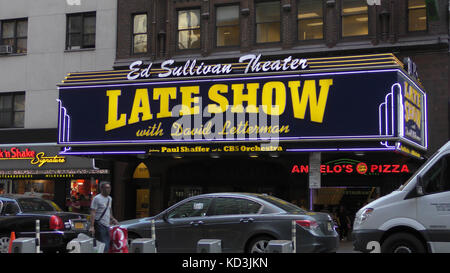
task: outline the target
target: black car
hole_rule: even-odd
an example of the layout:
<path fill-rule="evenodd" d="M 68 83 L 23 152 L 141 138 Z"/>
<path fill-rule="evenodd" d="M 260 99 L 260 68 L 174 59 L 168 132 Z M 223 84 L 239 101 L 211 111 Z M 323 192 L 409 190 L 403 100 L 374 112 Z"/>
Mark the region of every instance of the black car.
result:
<path fill-rule="evenodd" d="M 50 201 L 45 200 L 41 198 L 22 195 L 0 195 L 0 253 L 7 253 L 8 250 L 11 232 L 15 232 L 16 238 L 23 237 L 36 237 L 36 220 L 40 219 L 40 247 L 43 252 L 52 252 L 57 251 L 64 252 L 69 241 L 77 237 L 79 233 L 88 233 L 88 226 L 87 215 L 76 213 L 63 212 L 57 205 Z"/>
<path fill-rule="evenodd" d="M 155 224 L 157 248 L 158 252 L 179 252 L 183 253 L 196 252 L 197 244 L 200 239 L 220 239 L 222 243 L 222 251 L 233 253 L 239 252 L 256 253 L 265 253 L 269 240 L 292 240 L 292 222 L 295 221 L 297 241 L 296 248 L 297 252 L 336 252 L 339 242 L 339 236 L 335 230 L 332 218 L 325 213 L 308 212 L 292 204 L 272 196 L 261 194 L 237 193 L 220 193 L 195 196 L 181 201 L 154 217 L 144 218 L 121 222 L 120 226 L 128 230 L 129 241 L 138 238 L 151 238 L 151 221 L 154 220 Z"/>

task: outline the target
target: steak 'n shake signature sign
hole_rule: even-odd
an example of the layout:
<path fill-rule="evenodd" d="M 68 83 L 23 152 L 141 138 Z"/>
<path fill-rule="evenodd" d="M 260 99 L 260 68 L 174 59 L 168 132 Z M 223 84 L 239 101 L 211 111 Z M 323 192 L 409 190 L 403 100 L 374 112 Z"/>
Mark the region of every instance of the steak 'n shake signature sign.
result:
<path fill-rule="evenodd" d="M 45 152 L 36 152 L 38 151 L 27 149 L 29 148 L 22 149 L 15 147 L 8 149 L 0 149 L 0 161 L 13 160 L 30 160 L 30 165 L 36 165 L 37 167 L 41 167 L 46 164 L 59 163 L 57 164 L 66 163 L 66 157 L 57 155 L 48 156 Z"/>

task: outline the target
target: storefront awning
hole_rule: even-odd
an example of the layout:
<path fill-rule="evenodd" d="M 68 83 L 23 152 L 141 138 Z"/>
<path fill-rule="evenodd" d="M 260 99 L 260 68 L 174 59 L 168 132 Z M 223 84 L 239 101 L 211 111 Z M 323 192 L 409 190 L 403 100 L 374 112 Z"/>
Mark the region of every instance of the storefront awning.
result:
<path fill-rule="evenodd" d="M 87 175 L 96 175 L 109 174 L 109 170 L 95 168 L 93 159 L 63 155 L 59 154 L 60 148 L 54 144 L 18 144 L 16 145 L 0 145 L 0 179 L 40 178 L 60 178 Z"/>

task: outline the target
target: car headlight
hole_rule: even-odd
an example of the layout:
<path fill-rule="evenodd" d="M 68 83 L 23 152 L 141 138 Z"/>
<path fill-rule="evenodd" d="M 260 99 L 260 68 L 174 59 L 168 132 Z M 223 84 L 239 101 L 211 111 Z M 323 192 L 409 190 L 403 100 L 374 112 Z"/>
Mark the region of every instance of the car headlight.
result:
<path fill-rule="evenodd" d="M 362 213 L 359 218 L 359 224 L 363 224 L 372 214 L 374 210 L 373 208 L 366 208 Z"/>

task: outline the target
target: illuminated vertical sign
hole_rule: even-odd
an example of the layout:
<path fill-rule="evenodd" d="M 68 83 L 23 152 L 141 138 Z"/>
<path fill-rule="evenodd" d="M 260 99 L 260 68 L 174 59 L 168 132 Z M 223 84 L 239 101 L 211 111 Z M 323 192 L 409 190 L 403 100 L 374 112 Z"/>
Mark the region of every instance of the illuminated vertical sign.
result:
<path fill-rule="evenodd" d="M 427 147 L 426 124 L 426 97 L 424 92 L 415 84 L 405 79 L 400 83 L 401 89 L 400 96 L 401 108 L 399 120 L 400 131 L 400 135 L 410 142 L 417 144 L 423 147 Z"/>

